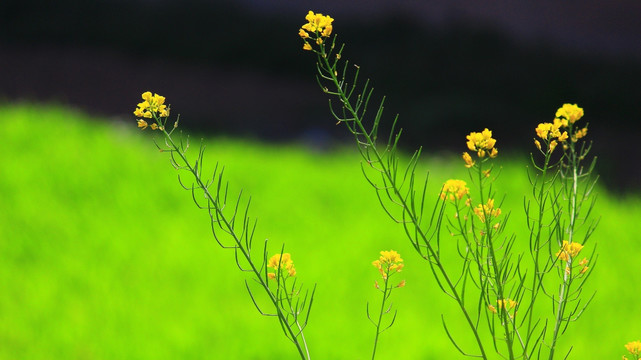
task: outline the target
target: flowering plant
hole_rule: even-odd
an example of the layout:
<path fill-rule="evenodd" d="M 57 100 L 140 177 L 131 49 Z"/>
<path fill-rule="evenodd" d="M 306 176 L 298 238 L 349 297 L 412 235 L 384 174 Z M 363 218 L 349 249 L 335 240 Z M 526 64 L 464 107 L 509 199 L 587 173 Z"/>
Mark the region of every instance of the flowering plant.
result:
<path fill-rule="evenodd" d="M 446 334 L 460 354 L 488 359 L 492 348 L 501 358 L 516 359 L 555 358 L 558 341 L 570 322 L 576 321 L 592 298 L 582 299 L 582 288 L 594 268 L 586 266 L 596 258 L 593 244 L 590 254 L 579 261 L 574 258 L 586 247 L 598 222 L 590 217 L 594 203 L 593 190 L 596 179 L 592 176 L 594 160 L 587 169 L 583 165 L 591 146 L 581 140 L 587 135 L 587 126 L 578 126 L 584 111 L 576 105 L 566 104 L 559 108 L 552 122 L 539 124 L 535 130 L 537 137 L 533 142 L 541 156 L 531 156 L 535 171 L 531 173 L 532 195 L 525 200 L 529 231 L 529 256 L 515 252 L 515 236 L 505 234 L 509 217 L 496 199 L 494 163 L 499 153 L 493 132 L 486 128 L 479 132 L 470 132 L 466 137 L 467 152 L 462 153 L 463 165 L 469 169 L 471 185 L 460 179 L 450 179 L 445 182 L 431 212 L 425 211 L 429 196 L 427 192 L 427 175 L 422 179 L 416 174 L 422 149 L 417 150 L 406 163 L 402 163 L 398 148 L 401 131 L 396 129 L 398 115 L 394 119 L 385 144 L 379 144 L 379 129 L 383 114 L 384 98 L 373 113 L 367 110 L 374 99 L 370 81 L 359 84 L 360 66 L 350 67 L 342 55 L 344 45 L 336 46 L 336 35 L 331 37 L 334 18 L 310 12 L 299 34 L 303 41 L 303 49 L 315 53 L 317 60 L 317 78 L 322 91 L 330 96 L 330 111 L 338 125 L 344 125 L 353 136 L 364 161 L 361 166 L 366 179 L 373 188 L 382 208 L 396 222 L 402 225 L 405 234 L 420 257 L 426 261 L 441 290 L 456 302 L 475 344 L 475 349 L 464 349 L 457 340 L 458 334 L 451 333 L 443 315 L 442 322 Z M 455 243 L 454 248 L 443 240 L 445 234 L 449 235 Z M 560 155 L 555 151 L 560 144 L 563 149 Z"/>
<path fill-rule="evenodd" d="M 529 240 L 526 254 L 517 252 L 516 237 L 507 233 L 509 216 L 496 194 L 494 164 L 499 156 L 498 142 L 489 128 L 467 134 L 461 165 L 468 169 L 470 180 L 453 179 L 445 180 L 430 209 L 426 178 L 417 173 L 422 149 L 417 149 L 407 161 L 401 160 L 398 147 L 401 131 L 396 129 L 398 117 L 394 118 L 386 143 L 379 143 L 380 124 L 383 117 L 383 99 L 373 113 L 367 112 L 374 95 L 369 81 L 359 84 L 360 67 L 352 69 L 342 57 L 343 46 L 337 47 L 332 17 L 310 11 L 298 33 L 303 42 L 303 50 L 316 54 L 319 86 L 336 102 L 330 102 L 330 112 L 353 136 L 362 159 L 362 171 L 386 214 L 399 224 L 419 258 L 425 261 L 440 289 L 456 303 L 473 344 L 471 349 L 460 341 L 460 335 L 451 332 L 444 315 L 440 318 L 446 336 L 462 355 L 490 359 L 492 351 L 502 358 L 513 359 L 556 358 L 559 340 L 569 325 L 580 317 L 593 297 L 583 297 L 583 287 L 594 269 L 596 245 L 589 242 L 598 222 L 591 217 L 595 198 L 593 194 L 596 178 L 593 174 L 595 159 L 584 167 L 591 145 L 585 141 L 589 127 L 580 124 L 585 113 L 577 104 L 565 104 L 558 109 L 552 121 L 539 124 L 534 130 L 536 154 L 532 154 L 533 170 L 529 173 L 533 192 L 524 200 Z M 203 176 L 204 147 L 200 147 L 194 159 L 188 157 L 189 140 L 174 138 L 178 117 L 168 129 L 170 109 L 164 96 L 145 91 L 134 112 L 138 128 L 160 131 L 164 140 L 157 149 L 169 155 L 171 164 L 182 174 L 188 173 L 190 181 L 178 180 L 198 207 L 207 211 L 214 238 L 222 248 L 233 250 L 237 267 L 252 277 L 245 284 L 253 303 L 262 315 L 276 317 L 285 335 L 293 344 L 302 360 L 312 358 L 304 332 L 308 322 L 316 288 L 306 291 L 298 281 L 299 276 L 291 254 L 284 251 L 284 245 L 270 257 L 267 240 L 261 250 L 254 252 L 253 235 L 257 223 L 249 217 L 249 202 L 240 193 L 233 202 L 228 202 L 228 187 L 223 178 L 223 170 L 216 167 L 211 177 Z M 375 359 L 380 334 L 394 325 L 397 311 L 385 326 L 382 318 L 391 313 L 390 297 L 395 290 L 406 286 L 406 282 L 393 280 L 404 268 L 403 259 L 395 250 L 380 251 L 380 257 L 372 262 L 381 277 L 373 285 L 382 295 L 378 313 L 371 312 L 367 302 L 367 317 L 376 329 L 372 353 Z M 625 347 L 637 360 L 641 353 L 639 342 L 630 342 Z M 265 294 L 267 306 L 253 295 L 256 289 Z"/>
<path fill-rule="evenodd" d="M 136 121 L 141 130 L 149 129 L 160 131 L 164 138 L 164 145 L 155 144 L 161 152 L 169 153 L 171 163 L 177 171 L 190 173 L 191 183 L 187 183 L 179 176 L 179 182 L 184 189 L 190 191 L 193 200 L 199 208 L 207 210 L 214 238 L 222 248 L 233 250 L 238 269 L 251 274 L 252 282 L 245 281 L 246 288 L 255 306 L 262 315 L 277 318 L 285 336 L 294 344 L 301 359 L 311 359 L 310 352 L 304 332 L 308 322 L 316 288 L 303 291 L 303 287 L 297 281 L 297 271 L 290 253 L 285 253 L 283 245 L 278 253 L 268 257 L 267 240 L 258 256 L 253 253 L 253 236 L 257 222 L 249 218 L 249 200 L 244 201 L 240 193 L 235 203 L 228 207 L 228 186 L 223 180 L 223 171 L 216 168 L 212 176 L 206 180 L 203 176 L 203 166 L 204 148 L 202 144 L 194 161 L 188 158 L 189 140 L 175 140 L 174 132 L 178 127 L 178 117 L 168 132 L 167 127 L 170 111 L 165 102 L 165 97 L 147 91 L 142 94 L 143 100 L 133 112 L 136 117 L 140 117 Z M 371 318 L 367 305 L 367 316 L 376 327 L 372 357 L 375 356 L 379 335 L 393 324 L 397 314 L 385 329 L 381 328 L 382 317 L 391 310 L 386 304 L 390 297 L 393 289 L 406 286 L 404 280 L 393 286 L 390 282 L 391 276 L 401 271 L 404 267 L 402 257 L 395 251 L 381 251 L 381 257 L 374 262 L 383 279 L 383 289 L 376 283 L 376 288 L 384 294 L 377 320 Z M 261 305 L 254 295 L 255 287 L 263 291 L 268 299 L 268 305 Z"/>
<path fill-rule="evenodd" d="M 177 171 L 190 173 L 191 182 L 186 182 L 179 176 L 179 181 L 182 187 L 190 192 L 193 200 L 198 207 L 208 212 L 214 238 L 222 248 L 232 250 L 239 270 L 252 274 L 252 282 L 245 281 L 246 288 L 255 306 L 262 315 L 277 318 L 286 337 L 292 342 L 302 359 L 309 359 L 309 349 L 303 331 L 307 325 L 316 286 L 310 291 L 305 290 L 294 280 L 297 274 L 291 255 L 284 252 L 284 244 L 279 252 L 268 259 L 267 240 L 258 255 L 254 255 L 253 236 L 256 224 L 249 216 L 249 200 L 243 200 L 241 192 L 234 203 L 228 203 L 228 187 L 223 178 L 223 170 L 216 167 L 212 176 L 206 179 L 203 174 L 203 164 L 204 148 L 202 144 L 194 161 L 188 158 L 189 141 L 181 139 L 177 141 L 173 135 L 178 126 L 178 117 L 174 122 L 171 130 L 167 130 L 170 110 L 164 103 L 165 97 L 147 91 L 142 94 L 143 102 L 139 103 L 133 115 L 143 117 L 150 120 L 137 119 L 138 126 L 143 130 L 148 127 L 161 132 L 164 138 L 163 145 L 155 144 L 161 152 L 169 153 L 171 163 Z M 260 305 L 253 293 L 256 287 L 265 293 L 271 306 L 269 311 L 264 311 L 265 305 Z"/>

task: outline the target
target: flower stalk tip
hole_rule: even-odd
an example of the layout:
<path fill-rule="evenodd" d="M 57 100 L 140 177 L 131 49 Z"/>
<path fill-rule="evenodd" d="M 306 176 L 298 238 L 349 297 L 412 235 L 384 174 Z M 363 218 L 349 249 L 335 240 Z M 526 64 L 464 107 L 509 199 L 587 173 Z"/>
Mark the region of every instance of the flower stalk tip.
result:
<path fill-rule="evenodd" d="M 443 200 L 447 199 L 451 201 L 460 200 L 466 195 L 469 194 L 469 189 L 465 181 L 461 180 L 450 179 L 445 182 L 443 186 L 441 191 L 440 198 Z"/>
<path fill-rule="evenodd" d="M 287 276 L 290 277 L 294 277 L 296 274 L 296 270 L 294 266 L 293 262 L 289 253 L 285 253 L 281 254 L 276 254 L 271 257 L 268 262 L 267 267 L 277 270 L 282 269 L 286 270 Z M 277 277 L 276 273 L 268 273 L 268 277 L 273 280 Z"/>
<path fill-rule="evenodd" d="M 310 52 L 313 48 L 308 40 L 310 40 L 314 43 L 320 46 L 324 43 L 324 38 L 328 38 L 332 34 L 333 28 L 332 24 L 334 20 L 332 17 L 319 13 L 315 13 L 310 10 L 306 16 L 307 23 L 300 28 L 298 35 L 304 40 L 303 49 Z"/>
<path fill-rule="evenodd" d="M 495 146 L 496 142 L 496 139 L 492 138 L 492 131 L 486 128 L 481 132 L 472 132 L 466 136 L 468 149 L 471 151 L 476 152 L 479 158 L 483 158 L 487 155 L 491 158 L 495 158 L 498 154 L 498 150 Z M 464 154 L 464 160 L 469 164 L 467 160 Z"/>

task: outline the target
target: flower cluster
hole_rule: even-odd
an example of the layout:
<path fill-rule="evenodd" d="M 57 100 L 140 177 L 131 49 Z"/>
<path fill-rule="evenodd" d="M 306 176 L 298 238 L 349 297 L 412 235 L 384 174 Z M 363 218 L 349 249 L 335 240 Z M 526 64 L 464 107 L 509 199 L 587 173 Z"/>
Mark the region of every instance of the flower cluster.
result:
<path fill-rule="evenodd" d="M 323 38 L 327 38 L 331 35 L 333 28 L 332 22 L 335 20 L 329 16 L 318 13 L 314 13 L 313 11 L 309 11 L 305 18 L 308 22 L 299 29 L 299 35 L 304 41 L 303 50 L 312 50 L 312 46 L 308 41 L 308 39 L 314 40 L 317 45 L 321 45 L 323 42 Z"/>
<path fill-rule="evenodd" d="M 479 204 L 475 209 L 474 207 L 474 212 L 482 223 L 485 223 L 488 219 L 490 220 L 497 217 L 501 214 L 501 208 L 494 208 L 494 199 L 488 199 L 486 204 Z"/>
<path fill-rule="evenodd" d="M 142 94 L 142 98 L 144 101 L 138 104 L 136 110 L 133 112 L 135 116 L 145 118 L 158 120 L 158 118 L 165 118 L 169 116 L 169 109 L 165 104 L 165 97 L 157 94 L 153 94 L 148 91 Z M 137 119 L 138 128 L 139 127 L 144 130 L 149 126 L 154 130 L 159 128 L 158 124 L 154 123 L 150 125 L 143 119 Z"/>
<path fill-rule="evenodd" d="M 555 117 L 558 119 L 565 120 L 566 122 L 564 126 L 568 127 L 567 122 L 573 124 L 577 121 L 583 117 L 584 113 L 583 109 L 579 107 L 575 104 L 565 104 L 557 110 Z"/>
<path fill-rule="evenodd" d="M 564 142 L 568 139 L 568 135 L 567 131 L 560 132 L 565 123 L 567 127 L 567 121 L 562 121 L 561 119 L 555 118 L 553 123 L 540 123 L 535 130 L 538 137 L 545 141 L 547 143 L 549 143 L 550 152 L 554 151 L 559 142 Z M 534 143 L 539 150 L 541 150 L 541 145 L 539 141 L 535 139 Z"/>
<path fill-rule="evenodd" d="M 567 131 L 561 133 L 560 129 L 563 125 L 562 121 L 558 119 L 554 119 L 554 123 L 540 123 L 535 130 L 537 134 L 541 139 L 548 140 L 553 139 L 557 139 L 562 142 L 567 140 L 568 136 Z"/>
<path fill-rule="evenodd" d="M 633 341 L 626 344 L 625 347 L 630 353 L 632 355 L 636 358 L 633 359 L 638 359 L 641 355 L 641 341 Z M 627 359 L 624 355 L 623 359 L 627 360 Z"/>
<path fill-rule="evenodd" d="M 497 301 L 497 307 L 493 306 L 494 305 L 488 305 L 488 308 L 492 313 L 497 314 L 497 308 L 499 309 L 503 309 L 507 312 L 512 311 L 510 310 L 515 309 L 518 304 L 516 301 L 508 298 L 503 300 L 501 299 L 497 300 Z M 512 315 L 509 316 L 512 317 Z"/>
<path fill-rule="evenodd" d="M 377 268 L 383 279 L 387 280 L 388 277 L 393 274 L 401 271 L 404 267 L 403 260 L 400 255 L 400 254 L 393 250 L 388 251 L 381 251 L 379 259 L 372 262 L 373 266 Z M 404 280 L 403 283 L 404 286 Z"/>
<path fill-rule="evenodd" d="M 142 94 L 142 98 L 144 101 L 138 104 L 137 108 L 134 112 L 134 115 L 138 117 L 153 118 L 154 114 L 159 117 L 165 117 L 169 116 L 169 110 L 165 104 L 165 97 L 157 94 L 153 94 L 148 91 Z"/>
<path fill-rule="evenodd" d="M 481 158 L 485 157 L 487 155 L 492 158 L 495 158 L 498 154 L 498 150 L 495 146 L 496 140 L 492 138 L 492 132 L 486 128 L 481 132 L 472 132 L 466 136 L 468 149 L 477 153 L 478 157 Z M 471 159 L 468 154 L 466 160 L 466 153 L 462 156 L 466 162 L 466 167 L 471 167 L 470 163 Z"/>
<path fill-rule="evenodd" d="M 568 261 L 570 257 L 575 257 L 581 251 L 583 247 L 580 243 L 576 242 L 569 243 L 567 240 L 563 240 L 562 246 L 560 250 L 556 253 L 556 257 L 563 261 Z M 587 259 L 586 262 L 587 264 Z"/>
<path fill-rule="evenodd" d="M 284 269 L 286 270 L 289 277 L 292 277 L 296 275 L 296 270 L 294 266 L 293 262 L 289 253 L 282 254 L 276 254 L 271 257 L 268 262 L 267 267 L 275 269 L 275 270 Z M 271 279 L 275 279 L 277 275 L 274 273 L 267 273 L 268 277 Z"/>
<path fill-rule="evenodd" d="M 568 138 L 570 138 L 572 142 L 576 142 L 587 135 L 587 126 L 581 129 L 575 130 L 572 125 L 584 115 L 583 109 L 574 104 L 565 104 L 557 110 L 555 118 L 552 123 L 540 123 L 535 130 L 538 137 L 546 142 L 551 153 L 559 143 L 565 143 Z M 535 139 L 534 142 L 536 147 L 541 151 L 541 143 Z M 563 129 L 569 129 L 570 135 Z"/>
<path fill-rule="evenodd" d="M 497 300 L 497 303 L 499 308 L 503 308 L 509 311 L 510 310 L 516 307 L 517 303 L 517 302 L 511 299 L 506 299 L 504 300 Z"/>
<path fill-rule="evenodd" d="M 444 200 L 447 198 L 451 201 L 460 200 L 469 193 L 469 189 L 465 181 L 461 180 L 450 179 L 445 182 L 442 188 L 440 196 L 441 199 Z"/>

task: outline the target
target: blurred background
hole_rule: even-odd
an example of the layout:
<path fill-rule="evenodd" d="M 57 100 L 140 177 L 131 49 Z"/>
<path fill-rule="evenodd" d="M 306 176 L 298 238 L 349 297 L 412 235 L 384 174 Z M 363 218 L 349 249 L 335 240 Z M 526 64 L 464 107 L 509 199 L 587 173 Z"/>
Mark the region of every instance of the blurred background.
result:
<path fill-rule="evenodd" d="M 584 301 L 598 291 L 584 316 L 562 338 L 562 354 L 574 347 L 571 358 L 621 358 L 624 343 L 638 339 L 641 308 L 636 307 L 640 284 L 638 226 L 641 210 L 640 124 L 637 108 L 641 94 L 641 2 L 636 0 L 590 1 L 439 1 L 341 0 L 307 1 L 271 0 L 206 1 L 151 0 L 71 1 L 0 0 L 0 157 L 0 359 L 293 359 L 296 354 L 275 320 L 259 316 L 245 290 L 246 275 L 237 270 L 231 252 L 220 249 L 211 237 L 207 216 L 177 184 L 175 171 L 153 145 L 153 132 L 137 130 L 132 112 L 146 89 L 164 95 L 181 116 L 181 129 L 207 144 L 205 172 L 210 172 L 218 161 L 225 166 L 232 196 L 242 189 L 252 196 L 252 215 L 259 218 L 255 241 L 268 240 L 269 254 L 279 251 L 284 242 L 296 265 L 299 282 L 319 285 L 307 333 L 313 357 L 320 359 L 367 359 L 374 331 L 365 314 L 365 303 L 379 303 L 373 284 L 379 273 L 370 265 L 381 250 L 394 249 L 404 257 L 407 286 L 393 295 L 398 313 L 396 325 L 381 337 L 380 358 L 417 359 L 461 359 L 442 330 L 441 315 L 463 348 L 473 348 L 455 305 L 440 289 L 397 225 L 386 217 L 361 174 L 359 157 L 343 126 L 336 126 L 328 110 L 326 96 L 316 87 L 314 55 L 303 51 L 298 33 L 308 9 L 333 16 L 338 41 L 347 43 L 343 57 L 361 66 L 361 74 L 372 79 L 378 97 L 386 96 L 387 123 L 399 112 L 404 150 L 425 147 L 420 173 L 429 168 L 428 200 L 436 197 L 444 180 L 469 176 L 460 159 L 468 132 L 490 127 L 497 138 L 502 172 L 496 183 L 497 194 L 506 195 L 501 209 L 511 213 L 508 226 L 517 239 L 517 250 L 526 251 L 528 235 L 522 200 L 531 190 L 525 170 L 537 123 L 550 121 L 563 102 L 583 106 L 601 177 L 594 215 L 601 223 L 584 251 L 588 256 L 599 242 L 589 266 L 596 268 L 583 294 Z"/>
<path fill-rule="evenodd" d="M 461 152 L 463 135 L 488 127 L 494 130 L 503 151 L 530 152 L 534 126 L 552 119 L 557 108 L 564 103 L 577 103 L 585 109 L 602 176 L 613 190 L 636 189 L 641 177 L 641 167 L 630 165 L 628 159 L 641 155 L 635 140 L 641 129 L 636 110 L 641 94 L 641 3 L 635 0 L 593 1 L 438 1 L 313 1 L 261 0 L 211 1 L 185 0 L 69 1 L 5 0 L 0 5 L 0 97 L 9 100 L 52 101 L 111 118 L 130 119 L 132 102 L 142 91 L 151 90 L 165 95 L 183 117 L 191 119 L 185 125 L 208 133 L 250 137 L 273 141 L 302 140 L 321 148 L 345 139 L 345 132 L 328 117 L 326 98 L 319 92 L 314 77 L 314 56 L 302 51 L 297 32 L 308 9 L 332 15 L 335 19 L 335 32 L 346 45 L 345 58 L 361 66 L 364 76 L 372 79 L 378 96 L 387 95 L 387 113 L 390 118 L 398 113 L 406 131 L 402 140 L 409 149 L 424 145 L 429 151 L 448 149 Z"/>

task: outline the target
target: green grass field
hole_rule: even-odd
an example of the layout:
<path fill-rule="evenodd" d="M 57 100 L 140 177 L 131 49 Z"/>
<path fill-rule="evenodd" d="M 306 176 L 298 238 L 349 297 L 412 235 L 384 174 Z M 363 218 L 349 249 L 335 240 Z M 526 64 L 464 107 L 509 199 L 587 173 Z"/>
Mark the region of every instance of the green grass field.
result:
<path fill-rule="evenodd" d="M 5 105 L 0 108 L 2 166 L 0 172 L 0 359 L 296 359 L 296 349 L 285 339 L 275 318 L 260 317 L 246 292 L 243 275 L 236 269 L 232 252 L 219 248 L 211 237 L 207 213 L 195 207 L 188 192 L 181 189 L 166 155 L 158 152 L 152 142 L 152 132 L 138 130 L 133 119 L 125 123 L 100 121 L 62 107 L 27 104 Z M 284 242 L 296 265 L 299 280 L 318 287 L 307 335 L 313 359 L 369 359 L 374 329 L 365 317 L 366 301 L 377 303 L 379 293 L 372 287 L 379 274 L 371 264 L 380 250 L 393 249 L 402 253 L 406 266 L 402 274 L 408 285 L 394 294 L 393 301 L 399 313 L 395 326 L 382 335 L 377 358 L 420 359 L 461 359 L 442 330 L 440 315 L 444 314 L 452 331 L 465 343 L 470 333 L 458 320 L 456 305 L 439 291 L 424 262 L 413 252 L 400 227 L 387 218 L 361 174 L 358 153 L 352 146 L 322 154 L 299 144 L 275 145 L 237 139 L 207 138 L 206 166 L 212 169 L 217 161 L 224 165 L 232 190 L 242 189 L 252 195 L 252 214 L 259 218 L 256 240 L 270 239 L 270 253 L 276 253 Z M 598 243 L 599 261 L 587 289 L 598 293 L 585 315 L 561 338 L 563 350 L 574 344 L 571 359 L 618 359 L 625 353 L 624 343 L 641 338 L 641 307 L 636 306 L 641 282 L 639 227 L 641 204 L 639 197 L 615 198 L 601 188 L 595 213 L 603 216 L 594 238 Z M 501 155 L 497 163 L 504 168 L 497 184 L 498 193 L 507 195 L 502 209 L 512 211 L 509 228 L 522 242 L 527 240 L 521 205 L 528 188 L 524 160 Z M 430 191 L 436 196 L 443 180 L 467 177 L 461 159 L 425 156 L 425 165 L 430 171 Z"/>

